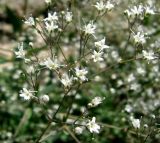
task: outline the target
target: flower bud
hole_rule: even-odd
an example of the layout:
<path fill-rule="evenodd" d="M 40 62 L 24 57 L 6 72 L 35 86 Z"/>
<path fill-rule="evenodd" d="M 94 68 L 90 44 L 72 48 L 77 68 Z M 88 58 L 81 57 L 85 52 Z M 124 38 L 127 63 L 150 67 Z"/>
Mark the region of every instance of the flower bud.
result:
<path fill-rule="evenodd" d="M 49 102 L 49 96 L 48 95 L 44 95 L 40 97 L 40 101 L 41 103 L 45 103 Z"/>
<path fill-rule="evenodd" d="M 75 129 L 75 133 L 78 134 L 82 134 L 83 130 L 83 128 L 81 127 L 76 127 Z"/>

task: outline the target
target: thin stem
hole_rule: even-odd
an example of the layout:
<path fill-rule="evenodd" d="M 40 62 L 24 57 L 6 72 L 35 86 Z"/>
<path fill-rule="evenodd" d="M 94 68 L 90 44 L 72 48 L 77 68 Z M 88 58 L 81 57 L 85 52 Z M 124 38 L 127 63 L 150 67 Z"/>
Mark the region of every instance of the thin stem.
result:
<path fill-rule="evenodd" d="M 131 33 L 132 33 L 130 29 L 131 28 L 131 24 L 129 19 L 127 15 L 128 28 L 129 32 L 129 33 L 127 41 L 124 48 L 124 52 L 123 52 L 125 56 L 126 54 L 127 47 L 128 45 L 131 37 Z"/>
<path fill-rule="evenodd" d="M 89 35 L 87 36 L 86 37 L 84 41 L 83 52 L 83 57 L 85 53 L 85 48 L 90 36 Z"/>
<path fill-rule="evenodd" d="M 66 62 L 67 64 L 68 62 L 68 61 L 62 49 L 59 44 L 57 44 L 59 49 L 60 49 L 61 52 Z"/>
<path fill-rule="evenodd" d="M 53 122 L 48 122 L 47 126 L 46 127 L 43 131 L 39 137 L 35 142 L 35 143 L 39 143 L 39 142 L 48 129 L 51 125 L 52 123 Z"/>
<path fill-rule="evenodd" d="M 64 100 L 66 96 L 69 92 L 71 89 L 69 89 L 66 93 L 65 95 L 64 93 L 64 95 L 60 103 L 59 102 L 59 107 L 58 108 L 54 114 L 52 119 L 53 119 L 57 116 L 56 115 L 60 109 Z M 42 133 L 37 140 L 36 143 L 38 143 L 46 132 L 50 126 L 52 122 L 52 121 L 53 120 L 49 121 L 46 127 Z"/>
<path fill-rule="evenodd" d="M 47 41 L 43 36 L 42 32 L 35 26 L 32 27 L 36 29 L 36 30 L 40 35 L 46 44 L 47 44 Z M 39 24 L 42 30 L 44 28 Z"/>
<path fill-rule="evenodd" d="M 63 102 L 68 93 L 70 92 L 71 88 L 64 94 L 64 95 L 59 104 L 59 106 L 55 113 L 54 112 L 53 119 L 55 118 L 57 113 L 58 113 L 60 109 L 63 104 Z"/>
<path fill-rule="evenodd" d="M 82 47 L 83 37 L 83 33 L 81 33 L 80 36 L 80 44 L 79 55 L 80 59 L 81 58 L 82 52 Z"/>
<path fill-rule="evenodd" d="M 68 118 L 71 110 L 72 109 L 72 105 L 76 95 L 78 92 L 79 87 L 80 89 L 80 84 L 79 84 L 76 90 L 76 92 L 74 96 L 73 95 L 72 100 L 69 108 L 66 115 L 65 120 L 66 122 Z"/>
<path fill-rule="evenodd" d="M 75 122 L 74 120 L 73 125 L 75 125 L 77 121 L 83 117 L 86 113 L 88 110 L 87 111 L 88 107 L 79 117 L 78 116 L 76 120 L 75 118 Z"/>
<path fill-rule="evenodd" d="M 64 128 L 71 136 L 76 142 L 77 143 L 81 143 L 79 140 L 70 129 L 66 126 L 64 126 Z"/>

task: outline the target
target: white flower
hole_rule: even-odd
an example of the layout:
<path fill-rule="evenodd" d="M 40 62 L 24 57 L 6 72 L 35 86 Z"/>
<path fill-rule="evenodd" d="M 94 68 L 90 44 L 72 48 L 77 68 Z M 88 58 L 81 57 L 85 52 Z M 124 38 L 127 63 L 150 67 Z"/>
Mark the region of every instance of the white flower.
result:
<path fill-rule="evenodd" d="M 75 129 L 75 133 L 78 134 L 82 134 L 82 133 L 84 129 L 85 128 L 80 127 L 76 127 Z"/>
<path fill-rule="evenodd" d="M 127 80 L 129 83 L 135 80 L 136 79 L 133 73 L 132 73 L 128 76 Z"/>
<path fill-rule="evenodd" d="M 95 107 L 102 103 L 102 101 L 106 98 L 98 97 L 94 97 L 96 98 L 92 99 L 91 103 L 88 104 L 89 107 Z"/>
<path fill-rule="evenodd" d="M 44 95 L 40 97 L 40 101 L 41 103 L 45 103 L 49 102 L 49 96 L 48 95 Z"/>
<path fill-rule="evenodd" d="M 44 65 L 51 70 L 51 69 L 55 70 L 59 68 L 60 66 L 57 59 L 51 60 L 51 58 L 47 58 L 45 61 L 40 63 L 40 65 Z"/>
<path fill-rule="evenodd" d="M 106 6 L 105 6 L 108 11 L 111 11 L 114 7 L 115 6 L 111 3 L 109 2 L 111 1 L 107 1 Z"/>
<path fill-rule="evenodd" d="M 114 5 L 109 2 L 109 0 L 106 4 L 102 1 L 104 0 L 100 0 L 99 2 L 96 2 L 96 5 L 94 5 L 97 9 L 99 11 L 103 11 L 108 10 L 109 11 L 113 9 Z"/>
<path fill-rule="evenodd" d="M 154 15 L 155 14 L 154 9 L 150 6 L 146 6 L 145 9 L 145 14 L 148 15 Z"/>
<path fill-rule="evenodd" d="M 138 119 L 134 119 L 132 116 L 131 120 L 133 127 L 137 129 L 140 128 L 140 120 Z"/>
<path fill-rule="evenodd" d="M 95 3 L 97 4 L 95 5 L 94 5 L 97 9 L 98 11 L 102 11 L 106 9 L 106 5 L 104 4 L 103 0 L 100 1 Z"/>
<path fill-rule="evenodd" d="M 101 50 L 106 49 L 110 48 L 109 47 L 108 45 L 105 45 L 105 38 L 102 39 L 102 40 L 95 42 L 95 46 Z"/>
<path fill-rule="evenodd" d="M 35 24 L 34 18 L 31 16 L 26 20 L 25 21 L 24 23 L 30 26 L 34 26 Z"/>
<path fill-rule="evenodd" d="M 103 56 L 103 52 L 96 52 L 94 49 L 94 52 L 92 56 L 94 62 L 98 62 L 103 61 L 102 54 Z"/>
<path fill-rule="evenodd" d="M 65 88 L 66 87 L 70 87 L 72 84 L 72 82 L 73 78 L 71 77 L 70 79 L 69 76 L 67 74 L 63 74 L 61 80 L 61 81 Z"/>
<path fill-rule="evenodd" d="M 144 68 L 140 67 L 137 68 L 137 73 L 141 75 L 144 75 L 146 72 Z"/>
<path fill-rule="evenodd" d="M 52 22 L 45 22 L 45 27 L 46 29 L 49 33 L 54 30 L 58 28 L 58 26 L 55 22 L 51 21 Z"/>
<path fill-rule="evenodd" d="M 93 24 L 93 21 L 91 21 L 86 25 L 84 26 L 84 30 L 82 30 L 86 33 L 84 34 L 89 34 L 94 35 L 95 33 L 96 26 Z"/>
<path fill-rule="evenodd" d="M 130 89 L 133 90 L 138 91 L 139 87 L 140 89 L 140 84 L 139 84 L 135 82 L 130 85 Z"/>
<path fill-rule="evenodd" d="M 129 17 L 141 16 L 142 15 L 144 11 L 144 7 L 141 5 L 137 6 L 135 6 L 132 8 L 125 10 L 124 13 L 127 14 L 128 18 Z"/>
<path fill-rule="evenodd" d="M 88 72 L 86 69 L 83 69 L 75 68 L 76 72 L 76 76 L 82 81 L 83 81 L 87 80 L 86 75 Z"/>
<path fill-rule="evenodd" d="M 65 15 L 65 19 L 67 22 L 71 22 L 72 20 L 72 16 L 73 18 L 72 12 L 67 12 Z"/>
<path fill-rule="evenodd" d="M 20 50 L 16 52 L 15 50 L 15 53 L 16 57 L 19 58 L 25 59 L 25 52 L 23 48 L 23 42 L 18 44 L 18 50 Z"/>
<path fill-rule="evenodd" d="M 133 36 L 135 43 L 137 43 L 144 44 L 146 41 L 144 34 L 143 34 L 139 32 Z"/>
<path fill-rule="evenodd" d="M 53 22 L 57 21 L 58 19 L 57 13 L 56 12 L 52 13 L 54 14 L 48 13 L 48 17 L 44 19 L 44 21 Z"/>
<path fill-rule="evenodd" d="M 140 6 L 134 6 L 132 9 L 131 7 L 131 11 L 133 15 L 141 15 L 142 14 L 144 9 L 142 5 L 138 5 Z"/>
<path fill-rule="evenodd" d="M 87 127 L 91 133 L 99 133 L 100 127 L 95 121 L 96 121 L 96 118 L 94 116 L 91 121 L 90 119 L 87 124 Z"/>
<path fill-rule="evenodd" d="M 145 59 L 150 60 L 148 61 L 153 60 L 156 58 L 156 57 L 153 51 L 150 50 L 150 51 L 143 50 L 142 52 Z"/>
<path fill-rule="evenodd" d="M 128 104 L 126 105 L 124 110 L 129 113 L 133 110 L 132 106 Z"/>
<path fill-rule="evenodd" d="M 132 12 L 131 11 L 127 9 L 127 10 L 124 11 L 124 15 L 125 14 L 129 17 L 133 16 L 132 15 Z"/>
<path fill-rule="evenodd" d="M 48 4 L 51 3 L 51 0 L 46 0 L 44 1 Z"/>
<path fill-rule="evenodd" d="M 22 91 L 21 89 L 19 96 L 23 98 L 25 99 L 23 100 L 29 100 L 33 97 L 32 93 L 33 91 L 28 90 L 25 88 L 24 87 Z"/>

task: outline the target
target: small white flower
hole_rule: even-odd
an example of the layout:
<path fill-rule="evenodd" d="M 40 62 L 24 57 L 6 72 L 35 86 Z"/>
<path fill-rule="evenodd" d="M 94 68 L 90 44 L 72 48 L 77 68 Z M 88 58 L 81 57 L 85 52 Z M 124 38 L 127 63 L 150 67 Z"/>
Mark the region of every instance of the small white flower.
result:
<path fill-rule="evenodd" d="M 144 11 L 144 7 L 141 5 L 137 6 L 135 6 L 132 8 L 125 10 L 124 13 L 129 17 L 141 16 L 142 15 Z"/>
<path fill-rule="evenodd" d="M 144 34 L 143 34 L 139 32 L 136 34 L 135 33 L 133 37 L 135 42 L 135 43 L 144 44 L 146 41 Z"/>
<path fill-rule="evenodd" d="M 93 21 L 91 21 L 86 25 L 85 25 L 83 30 L 85 33 L 86 34 L 90 34 L 94 36 L 96 27 L 93 23 Z"/>
<path fill-rule="evenodd" d="M 124 15 L 125 14 L 129 17 L 133 16 L 132 15 L 132 12 L 131 11 L 127 9 L 127 10 L 124 11 Z"/>
<path fill-rule="evenodd" d="M 119 79 L 117 82 L 117 86 L 119 87 L 123 85 L 125 83 L 123 81 Z"/>
<path fill-rule="evenodd" d="M 148 125 L 146 124 L 144 124 L 144 128 L 148 128 Z"/>
<path fill-rule="evenodd" d="M 103 38 L 103 39 L 94 43 L 97 48 L 99 48 L 99 50 L 108 49 L 110 47 L 107 45 L 105 45 L 105 38 Z"/>
<path fill-rule="evenodd" d="M 92 58 L 94 62 L 98 62 L 103 61 L 102 54 L 103 56 L 103 52 L 96 52 L 94 49 L 94 52 L 92 56 Z"/>
<path fill-rule="evenodd" d="M 72 20 L 73 15 L 72 12 L 67 12 L 65 15 L 65 19 L 67 22 L 71 22 Z"/>
<path fill-rule="evenodd" d="M 129 83 L 135 80 L 136 79 L 133 73 L 132 73 L 128 76 L 127 80 Z"/>
<path fill-rule="evenodd" d="M 111 1 L 107 1 L 106 5 L 105 6 L 108 11 L 111 11 L 114 7 L 115 6 L 111 3 L 109 2 Z"/>
<path fill-rule="evenodd" d="M 82 81 L 86 81 L 87 80 L 86 75 L 88 72 L 86 69 L 83 69 L 75 68 L 76 72 L 76 76 Z"/>
<path fill-rule="evenodd" d="M 85 128 L 80 127 L 76 127 L 75 129 L 75 133 L 78 134 L 82 134 L 84 129 Z"/>
<path fill-rule="evenodd" d="M 145 9 L 145 14 L 148 15 L 154 15 L 155 14 L 154 9 L 150 6 L 146 6 Z"/>
<path fill-rule="evenodd" d="M 137 73 L 141 75 L 145 75 L 146 72 L 144 68 L 140 67 L 137 68 Z"/>
<path fill-rule="evenodd" d="M 94 97 L 96 98 L 92 99 L 91 103 L 88 104 L 89 107 L 95 107 L 102 103 L 102 101 L 106 98 L 98 97 Z"/>
<path fill-rule="evenodd" d="M 98 1 L 100 2 L 96 2 L 96 5 L 94 5 L 97 9 L 99 11 L 104 11 L 106 9 L 106 5 L 104 4 L 103 0 Z"/>
<path fill-rule="evenodd" d="M 59 68 L 60 66 L 57 59 L 51 60 L 51 58 L 47 58 L 45 61 L 40 63 L 40 65 L 44 65 L 45 66 L 51 70 L 51 69 L 55 70 Z"/>
<path fill-rule="evenodd" d="M 108 10 L 109 11 L 113 9 L 114 5 L 109 2 L 109 1 L 105 4 L 103 0 L 98 1 L 100 2 L 96 2 L 96 5 L 93 5 L 96 7 L 98 11 L 103 11 Z"/>
<path fill-rule="evenodd" d="M 15 50 L 15 52 L 16 58 L 20 58 L 25 59 L 25 52 L 23 48 L 23 42 L 18 44 L 18 50 L 20 50 L 16 52 Z"/>
<path fill-rule="evenodd" d="M 58 25 L 54 22 L 52 21 L 50 22 L 45 22 L 45 26 L 46 30 L 50 33 L 50 32 L 56 30 L 54 29 L 58 29 Z"/>
<path fill-rule="evenodd" d="M 45 3 L 50 4 L 51 2 L 51 0 L 45 0 Z"/>
<path fill-rule="evenodd" d="M 142 5 L 138 5 L 140 6 L 134 6 L 132 9 L 131 7 L 131 11 L 133 15 L 141 15 L 142 14 L 144 9 Z"/>
<path fill-rule="evenodd" d="M 145 59 L 149 60 L 150 61 L 155 59 L 156 57 L 153 51 L 150 50 L 150 51 L 143 50 L 142 52 Z"/>
<path fill-rule="evenodd" d="M 139 129 L 140 127 L 140 120 L 138 119 L 131 118 L 131 121 L 134 128 Z"/>
<path fill-rule="evenodd" d="M 56 12 L 52 13 L 54 14 L 48 13 L 48 17 L 44 19 L 44 21 L 53 22 L 57 21 L 58 19 L 57 13 Z"/>
<path fill-rule="evenodd" d="M 25 88 L 24 87 L 22 91 L 21 89 L 19 96 L 23 98 L 25 99 L 23 100 L 29 100 L 33 97 L 32 93 L 33 91 L 28 90 Z"/>
<path fill-rule="evenodd" d="M 124 110 L 129 113 L 133 110 L 132 106 L 128 104 L 126 105 Z"/>
<path fill-rule="evenodd" d="M 95 122 L 96 120 L 96 118 L 94 116 L 91 121 L 90 119 L 87 124 L 87 127 L 91 133 L 97 133 L 97 135 L 100 131 L 98 130 L 100 130 L 100 126 Z"/>
<path fill-rule="evenodd" d="M 131 83 L 130 88 L 130 90 L 138 91 L 139 87 L 140 89 L 140 84 L 139 84 L 135 82 L 133 83 Z"/>
<path fill-rule="evenodd" d="M 35 24 L 34 18 L 31 16 L 27 19 L 26 19 L 24 23 L 30 26 L 34 26 Z"/>
<path fill-rule="evenodd" d="M 49 102 L 49 96 L 48 95 L 44 95 L 40 97 L 40 101 L 41 103 L 45 103 Z"/>
<path fill-rule="evenodd" d="M 73 78 L 71 77 L 70 79 L 69 76 L 67 74 L 63 74 L 61 80 L 61 81 L 65 88 L 66 87 L 70 87 L 72 84 L 72 82 Z"/>

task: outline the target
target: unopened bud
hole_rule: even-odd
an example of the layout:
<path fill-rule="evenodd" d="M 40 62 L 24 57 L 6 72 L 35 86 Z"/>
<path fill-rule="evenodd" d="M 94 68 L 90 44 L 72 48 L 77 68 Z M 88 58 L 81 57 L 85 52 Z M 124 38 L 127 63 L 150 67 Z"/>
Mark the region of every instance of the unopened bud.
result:
<path fill-rule="evenodd" d="M 82 134 L 83 130 L 83 128 L 81 127 L 76 127 L 75 129 L 75 133 L 78 134 Z"/>
<path fill-rule="evenodd" d="M 49 102 L 49 96 L 48 95 L 44 95 L 40 97 L 40 101 L 41 103 L 45 103 Z"/>

